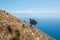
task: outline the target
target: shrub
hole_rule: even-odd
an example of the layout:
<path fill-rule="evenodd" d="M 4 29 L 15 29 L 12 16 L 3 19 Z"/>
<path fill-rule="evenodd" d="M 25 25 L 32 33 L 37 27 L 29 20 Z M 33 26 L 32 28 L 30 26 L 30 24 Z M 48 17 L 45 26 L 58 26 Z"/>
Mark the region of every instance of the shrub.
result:
<path fill-rule="evenodd" d="M 18 29 L 16 30 L 15 31 L 16 34 L 13 38 L 12 36 L 12 40 L 21 40 L 19 39 L 20 33 Z"/>
<path fill-rule="evenodd" d="M 22 24 L 22 27 L 24 27 L 24 24 Z"/>
<path fill-rule="evenodd" d="M 2 26 L 3 24 L 4 23 L 0 23 Z"/>
<path fill-rule="evenodd" d="M 2 11 L 5 12 L 5 10 Z"/>
<path fill-rule="evenodd" d="M 5 13 L 8 15 L 9 15 L 9 13 Z"/>
<path fill-rule="evenodd" d="M 20 39 L 16 36 L 15 36 L 11 39 L 14 40 L 18 40 Z"/>
<path fill-rule="evenodd" d="M 16 31 L 15 29 L 16 36 L 19 37 L 20 35 L 20 33 L 18 29 Z"/>
<path fill-rule="evenodd" d="M 10 33 L 12 33 L 12 30 L 9 24 L 7 28 Z"/>
<path fill-rule="evenodd" d="M 20 22 L 20 20 L 17 21 Z"/>

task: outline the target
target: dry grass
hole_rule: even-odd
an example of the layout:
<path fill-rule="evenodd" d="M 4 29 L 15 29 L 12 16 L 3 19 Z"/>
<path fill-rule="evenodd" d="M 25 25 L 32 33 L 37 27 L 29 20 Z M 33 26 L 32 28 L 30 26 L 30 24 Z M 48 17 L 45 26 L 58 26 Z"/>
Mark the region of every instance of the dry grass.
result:
<path fill-rule="evenodd" d="M 54 40 L 54 39 L 45 34 L 40 31 L 39 31 L 33 27 L 31 27 L 24 22 L 19 20 L 19 19 L 9 14 L 7 14 L 7 12 L 0 10 L 0 40 Z M 10 30 L 8 31 L 7 28 L 7 26 L 9 30 L 9 26 L 7 25 L 10 25 Z M 15 31 L 18 29 L 20 31 Z M 12 32 L 13 33 L 8 33 L 10 32 L 9 31 Z M 17 36 L 18 34 L 18 38 Z M 17 33 L 16 34 L 16 32 L 17 32 Z M 20 36 L 19 37 L 19 35 L 20 35 Z"/>

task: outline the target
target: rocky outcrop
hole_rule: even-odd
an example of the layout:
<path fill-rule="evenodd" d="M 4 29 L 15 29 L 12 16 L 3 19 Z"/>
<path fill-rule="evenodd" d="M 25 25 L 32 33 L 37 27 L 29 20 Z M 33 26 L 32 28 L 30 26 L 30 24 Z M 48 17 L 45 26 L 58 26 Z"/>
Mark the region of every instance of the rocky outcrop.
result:
<path fill-rule="evenodd" d="M 40 31 L 33 27 L 31 27 L 24 22 L 15 17 L 4 11 L 0 10 L 0 40 L 55 40 L 44 33 Z"/>

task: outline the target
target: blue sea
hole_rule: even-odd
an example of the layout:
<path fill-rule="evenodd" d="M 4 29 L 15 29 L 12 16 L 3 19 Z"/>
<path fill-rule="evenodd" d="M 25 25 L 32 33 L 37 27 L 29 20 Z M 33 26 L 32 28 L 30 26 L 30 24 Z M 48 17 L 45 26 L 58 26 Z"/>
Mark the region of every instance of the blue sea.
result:
<path fill-rule="evenodd" d="M 39 17 L 33 16 L 35 17 L 30 16 L 26 16 L 25 18 L 25 16 L 21 17 L 22 16 L 17 16 L 20 20 L 25 21 L 26 21 L 27 24 L 29 24 L 29 20 L 30 18 L 34 19 L 38 22 L 36 26 L 33 25 L 36 29 L 40 30 L 50 36 L 56 39 L 56 40 L 60 40 L 60 17 Z"/>

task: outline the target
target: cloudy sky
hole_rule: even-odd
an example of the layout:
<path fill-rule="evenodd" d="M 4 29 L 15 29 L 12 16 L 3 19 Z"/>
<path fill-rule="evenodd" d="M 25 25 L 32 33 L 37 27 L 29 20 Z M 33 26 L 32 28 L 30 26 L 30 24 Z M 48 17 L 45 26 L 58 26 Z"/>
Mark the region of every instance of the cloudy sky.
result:
<path fill-rule="evenodd" d="M 11 13 L 12 14 L 16 15 L 17 14 L 27 14 L 40 15 L 53 15 L 57 16 L 55 15 L 60 16 L 60 0 L 0 0 L 0 9 L 5 10 Z"/>

